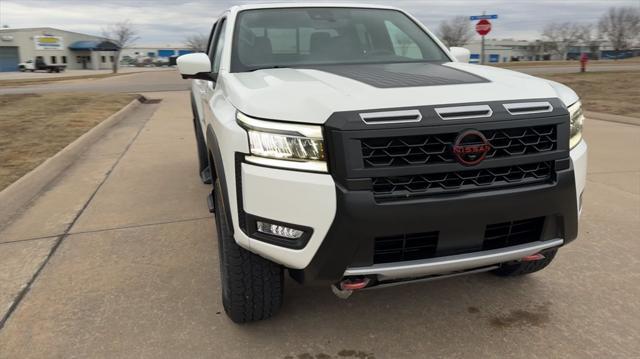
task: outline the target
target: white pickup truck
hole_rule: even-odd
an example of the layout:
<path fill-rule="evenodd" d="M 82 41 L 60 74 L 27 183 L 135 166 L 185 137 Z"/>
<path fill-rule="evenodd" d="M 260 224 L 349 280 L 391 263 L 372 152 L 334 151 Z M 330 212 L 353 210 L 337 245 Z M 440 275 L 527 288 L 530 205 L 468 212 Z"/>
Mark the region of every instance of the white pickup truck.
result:
<path fill-rule="evenodd" d="M 191 96 L 201 179 L 213 187 L 208 203 L 215 216 L 219 249 L 223 304 L 229 317 L 239 323 L 271 317 L 282 305 L 285 271 L 300 284 L 327 284 L 342 298 L 357 290 L 487 271 L 507 277 L 540 271 L 551 262 L 559 248 L 576 239 L 587 167 L 587 146 L 582 137 L 583 113 L 576 93 L 564 85 L 512 71 L 468 63 L 469 50 L 446 47 L 414 17 L 394 7 L 332 4 L 300 5 L 288 4 L 234 6 L 215 20 L 207 52 L 181 56 L 177 63 L 183 78 L 193 79 Z"/>

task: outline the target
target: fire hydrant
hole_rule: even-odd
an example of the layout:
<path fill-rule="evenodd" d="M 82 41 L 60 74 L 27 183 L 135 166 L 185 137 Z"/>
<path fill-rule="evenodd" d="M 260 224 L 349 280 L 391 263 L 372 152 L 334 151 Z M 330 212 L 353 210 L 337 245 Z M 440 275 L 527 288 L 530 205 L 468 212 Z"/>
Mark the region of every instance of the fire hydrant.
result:
<path fill-rule="evenodd" d="M 588 62 L 588 56 L 586 53 L 582 53 L 584 54 L 581 54 L 580 59 L 581 71 L 582 73 L 586 72 L 586 66 Z"/>

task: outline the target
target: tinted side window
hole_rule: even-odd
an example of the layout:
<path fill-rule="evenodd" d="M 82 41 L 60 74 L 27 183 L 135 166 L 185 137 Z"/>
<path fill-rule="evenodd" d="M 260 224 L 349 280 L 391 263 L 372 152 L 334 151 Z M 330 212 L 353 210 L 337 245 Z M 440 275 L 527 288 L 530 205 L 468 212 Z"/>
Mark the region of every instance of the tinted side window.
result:
<path fill-rule="evenodd" d="M 215 33 L 218 23 L 214 23 L 214 24 L 210 33 L 207 45 L 206 52 L 210 57 L 211 55 L 212 44 L 214 37 Z"/>
<path fill-rule="evenodd" d="M 218 73 L 220 68 L 221 56 L 225 43 L 225 39 L 226 21 L 223 19 L 218 32 L 215 48 L 213 55 L 212 62 L 212 73 Z"/>

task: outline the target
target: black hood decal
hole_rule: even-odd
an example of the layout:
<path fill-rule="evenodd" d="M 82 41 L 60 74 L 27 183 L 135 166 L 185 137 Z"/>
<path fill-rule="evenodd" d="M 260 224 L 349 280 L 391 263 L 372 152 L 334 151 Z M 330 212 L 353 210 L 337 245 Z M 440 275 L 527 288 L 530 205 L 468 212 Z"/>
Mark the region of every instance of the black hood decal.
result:
<path fill-rule="evenodd" d="M 359 81 L 378 88 L 420 87 L 425 86 L 432 86 L 462 84 L 481 83 L 489 82 L 489 80 L 465 71 L 433 63 L 394 63 L 392 64 L 368 64 L 330 65 L 313 67 L 313 69 L 322 71 Z"/>

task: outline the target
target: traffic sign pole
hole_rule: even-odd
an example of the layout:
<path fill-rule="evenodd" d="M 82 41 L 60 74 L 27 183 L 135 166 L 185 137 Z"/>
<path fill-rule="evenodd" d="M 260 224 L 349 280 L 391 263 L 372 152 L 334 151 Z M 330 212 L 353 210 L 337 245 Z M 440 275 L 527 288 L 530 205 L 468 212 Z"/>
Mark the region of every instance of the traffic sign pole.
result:
<path fill-rule="evenodd" d="M 485 36 L 490 32 L 491 28 L 491 23 L 488 19 L 497 19 L 498 15 L 494 14 L 490 15 L 486 15 L 483 11 L 483 14 L 478 16 L 470 16 L 470 20 L 479 20 L 476 26 L 476 31 L 481 37 L 481 53 L 480 64 L 485 64 Z"/>
<path fill-rule="evenodd" d="M 481 59 L 480 64 L 484 65 L 485 61 L 485 35 L 482 35 L 481 38 Z"/>

